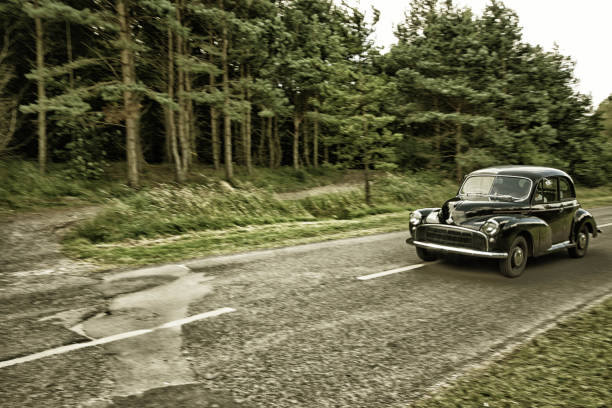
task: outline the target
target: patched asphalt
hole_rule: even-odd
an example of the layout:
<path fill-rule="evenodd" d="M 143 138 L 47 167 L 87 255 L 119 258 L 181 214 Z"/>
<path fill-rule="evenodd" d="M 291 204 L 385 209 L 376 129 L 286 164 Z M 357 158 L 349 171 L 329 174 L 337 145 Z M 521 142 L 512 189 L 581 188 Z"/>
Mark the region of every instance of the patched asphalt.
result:
<path fill-rule="evenodd" d="M 437 383 L 492 357 L 497 352 L 518 343 L 562 316 L 612 292 L 612 227 L 606 227 L 603 234 L 592 241 L 587 258 L 575 260 L 563 252 L 530 261 L 524 276 L 512 280 L 497 274 L 496 262 L 459 258 L 367 281 L 356 280 L 359 276 L 419 263 L 414 250 L 405 244 L 406 232 L 352 239 L 194 261 L 186 264 L 193 271 L 214 279 L 207 281 L 211 290 L 190 304 L 186 316 L 224 307 L 236 308 L 236 312 L 183 326 L 181 354 L 192 370 L 194 383 L 172 387 L 162 386 L 134 396 L 117 396 L 117 376 L 112 372 L 117 351 L 111 347 L 97 347 L 0 370 L 1 406 L 215 406 L 400 407 L 432 389 Z M 594 211 L 600 224 L 612 223 L 612 207 Z M 27 341 L 22 349 L 11 345 L 13 353 L 28 353 Z M 170 274 L 159 283 L 169 284 L 178 277 Z M 94 286 L 104 300 L 102 283 Z M 135 272 L 124 279 L 141 277 Z"/>

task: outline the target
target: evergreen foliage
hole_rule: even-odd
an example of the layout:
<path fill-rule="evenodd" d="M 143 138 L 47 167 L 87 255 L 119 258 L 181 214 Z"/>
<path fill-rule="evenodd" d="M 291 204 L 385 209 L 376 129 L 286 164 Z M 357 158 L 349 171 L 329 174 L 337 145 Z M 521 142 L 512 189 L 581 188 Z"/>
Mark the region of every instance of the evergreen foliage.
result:
<path fill-rule="evenodd" d="M 29 0 L 11 0 L 0 5 L 0 152 L 13 151 L 28 159 L 37 155 L 42 172 L 48 160 L 69 162 L 75 176 L 102 177 L 106 161 L 127 160 L 127 183 L 135 188 L 148 163 L 173 162 L 176 182 L 185 182 L 197 162 L 225 168 L 225 178 L 232 182 L 235 164 L 253 173 L 253 166 L 316 168 L 322 163 L 364 169 L 367 201 L 369 168 L 437 169 L 460 179 L 467 171 L 493 164 L 526 164 L 560 166 L 585 184 L 598 185 L 607 181 L 611 144 L 609 103 L 603 104 L 595 115 L 589 98 L 576 92 L 573 62 L 557 51 L 549 52 L 523 41 L 518 16 L 499 1 L 492 0 L 480 17 L 448 0 L 412 0 L 410 12 L 396 31 L 398 42 L 384 55 L 371 44 L 372 23 L 359 10 L 331 0 Z"/>

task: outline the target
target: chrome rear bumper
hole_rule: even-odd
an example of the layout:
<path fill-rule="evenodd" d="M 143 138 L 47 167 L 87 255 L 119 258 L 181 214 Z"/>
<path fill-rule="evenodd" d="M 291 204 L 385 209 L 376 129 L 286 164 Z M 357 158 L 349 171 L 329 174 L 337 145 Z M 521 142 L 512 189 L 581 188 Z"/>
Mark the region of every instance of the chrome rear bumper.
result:
<path fill-rule="evenodd" d="M 406 242 L 417 247 L 428 249 L 435 251 L 463 255 L 480 257 L 494 259 L 504 259 L 508 257 L 508 252 L 491 252 L 474 250 L 466 248 L 455 247 L 424 242 L 419 241 L 415 241 L 410 237 Z"/>

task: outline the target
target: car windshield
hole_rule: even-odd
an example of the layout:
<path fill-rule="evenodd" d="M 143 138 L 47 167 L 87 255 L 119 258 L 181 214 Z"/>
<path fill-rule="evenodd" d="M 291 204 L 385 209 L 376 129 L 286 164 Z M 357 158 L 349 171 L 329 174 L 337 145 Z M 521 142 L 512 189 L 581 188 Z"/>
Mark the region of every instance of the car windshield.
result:
<path fill-rule="evenodd" d="M 472 176 L 467 178 L 460 189 L 459 195 L 468 200 L 482 200 L 483 198 L 487 200 L 512 201 L 521 201 L 526 199 L 529 195 L 531 188 L 531 180 L 522 177 L 502 176 L 486 176 Z"/>

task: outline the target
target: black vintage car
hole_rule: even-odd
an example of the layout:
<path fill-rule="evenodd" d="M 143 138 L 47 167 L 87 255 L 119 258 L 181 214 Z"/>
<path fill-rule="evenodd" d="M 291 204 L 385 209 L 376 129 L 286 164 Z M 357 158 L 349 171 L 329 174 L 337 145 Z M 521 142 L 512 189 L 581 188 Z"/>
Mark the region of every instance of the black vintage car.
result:
<path fill-rule="evenodd" d="M 589 234 L 596 238 L 599 231 L 592 215 L 581 207 L 576 198 L 573 181 L 565 172 L 552 168 L 529 166 L 501 166 L 482 169 L 471 173 L 465 177 L 456 197 L 449 200 L 440 208 L 419 209 L 411 213 L 409 229 L 412 237 L 406 241 L 415 246 L 418 256 L 425 261 L 434 261 L 441 253 L 448 253 L 487 258 L 498 259 L 500 272 L 507 277 L 517 277 L 523 273 L 529 256 L 539 256 L 567 248 L 570 257 L 579 258 L 586 254 L 589 242 Z"/>

